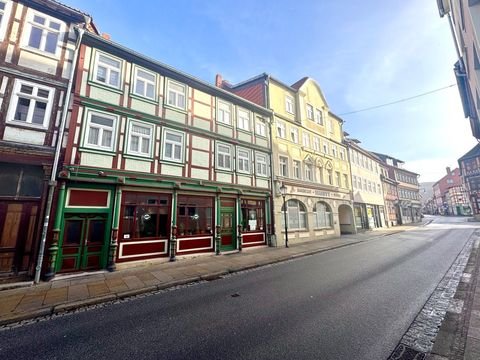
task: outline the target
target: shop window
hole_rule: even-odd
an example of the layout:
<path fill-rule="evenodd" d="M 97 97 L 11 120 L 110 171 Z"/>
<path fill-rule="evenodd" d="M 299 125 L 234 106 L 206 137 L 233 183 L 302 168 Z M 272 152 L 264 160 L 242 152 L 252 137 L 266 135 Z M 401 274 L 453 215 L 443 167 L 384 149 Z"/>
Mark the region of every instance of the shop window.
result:
<path fill-rule="evenodd" d="M 42 193 L 44 174 L 41 167 L 29 166 L 22 166 L 5 163 L 0 163 L 0 188 L 0 196 L 13 197 L 29 197 L 40 198 Z"/>
<path fill-rule="evenodd" d="M 286 202 L 287 210 L 286 208 L 287 213 L 287 217 L 288 229 L 294 230 L 301 229 L 307 229 L 307 213 L 305 205 L 301 202 L 297 200 L 291 199 Z M 284 220 L 284 216 L 282 215 L 282 226 L 285 227 Z M 285 214 L 285 206 L 282 206 L 282 214 Z"/>
<path fill-rule="evenodd" d="M 313 210 L 315 215 L 315 224 L 316 228 L 331 228 L 332 226 L 332 214 L 331 209 L 329 205 L 323 202 L 317 202 L 315 205 Z"/>
<path fill-rule="evenodd" d="M 261 200 L 242 199 L 241 203 L 242 221 L 242 231 L 245 232 L 264 231 L 265 227 L 265 201 Z"/>
<path fill-rule="evenodd" d="M 122 201 L 122 240 L 156 239 L 161 238 L 168 238 L 170 229 L 170 196 L 165 194 L 131 193 L 125 191 Z"/>
<path fill-rule="evenodd" d="M 209 197 L 187 196 L 179 195 L 177 202 L 177 234 L 180 236 L 186 236 L 206 234 L 210 235 L 213 231 L 213 199 Z"/>

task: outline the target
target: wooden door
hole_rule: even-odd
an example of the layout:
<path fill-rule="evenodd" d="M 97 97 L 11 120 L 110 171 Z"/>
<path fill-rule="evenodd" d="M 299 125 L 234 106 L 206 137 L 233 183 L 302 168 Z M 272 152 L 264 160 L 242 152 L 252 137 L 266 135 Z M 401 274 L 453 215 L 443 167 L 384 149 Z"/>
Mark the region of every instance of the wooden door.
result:
<path fill-rule="evenodd" d="M 58 265 L 60 272 L 64 272 L 84 270 L 95 270 L 105 267 L 109 240 L 108 242 L 107 220 L 105 215 L 94 215 L 80 214 L 74 215 L 66 216 L 64 222 L 62 248 Z"/>
<path fill-rule="evenodd" d="M 236 234 L 235 213 L 234 208 L 221 208 L 220 216 L 221 236 L 221 249 L 222 251 L 235 249 L 236 245 Z"/>

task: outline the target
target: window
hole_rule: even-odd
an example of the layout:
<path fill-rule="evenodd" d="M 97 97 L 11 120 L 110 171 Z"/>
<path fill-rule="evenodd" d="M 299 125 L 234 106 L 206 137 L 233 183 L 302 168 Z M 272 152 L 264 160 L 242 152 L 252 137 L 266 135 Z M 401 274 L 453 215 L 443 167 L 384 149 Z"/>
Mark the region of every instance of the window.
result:
<path fill-rule="evenodd" d="M 165 239 L 169 239 L 170 221 L 170 196 L 165 194 L 156 194 L 142 193 L 124 192 L 122 198 L 121 222 L 120 239 L 130 241 L 152 239 L 150 240 Z"/>
<path fill-rule="evenodd" d="M 323 125 L 323 115 L 321 110 L 317 109 L 315 111 L 315 122 L 320 125 Z"/>
<path fill-rule="evenodd" d="M 372 192 L 372 186 L 371 181 L 368 181 L 368 191 L 371 192 Z"/>
<path fill-rule="evenodd" d="M 237 152 L 237 168 L 238 172 L 245 173 L 250 173 L 251 153 L 249 150 L 239 148 Z"/>
<path fill-rule="evenodd" d="M 340 172 L 335 172 L 335 182 L 336 186 L 341 187 L 341 181 Z"/>
<path fill-rule="evenodd" d="M 27 28 L 29 31 L 28 39 L 26 45 L 30 48 L 54 55 L 58 55 L 59 46 L 58 45 L 60 34 L 62 27 L 62 23 L 58 20 L 42 14 L 31 12 L 29 18 Z"/>
<path fill-rule="evenodd" d="M 341 148 L 339 151 L 340 158 L 341 160 L 345 160 L 345 154 L 344 149 Z"/>
<path fill-rule="evenodd" d="M 305 167 L 305 180 L 312 181 L 313 181 L 313 168 L 312 164 L 305 164 L 304 169 Z"/>
<path fill-rule="evenodd" d="M 365 179 L 363 179 L 363 190 L 366 191 L 367 191 L 367 180 Z"/>
<path fill-rule="evenodd" d="M 0 0 L 0 41 L 3 40 L 7 25 L 8 21 L 8 17 L 9 15 L 12 2 L 4 0 Z"/>
<path fill-rule="evenodd" d="M 286 138 L 286 127 L 285 123 L 278 121 L 277 122 L 277 136 L 284 139 Z"/>
<path fill-rule="evenodd" d="M 306 105 L 307 113 L 307 117 L 308 119 L 313 120 L 314 115 L 313 114 L 313 107 L 309 104 Z"/>
<path fill-rule="evenodd" d="M 307 148 L 310 148 L 310 137 L 309 133 L 304 132 L 303 135 L 303 146 Z"/>
<path fill-rule="evenodd" d="M 319 183 L 323 184 L 324 182 L 324 174 L 323 167 L 321 166 L 318 167 L 319 173 L 319 177 L 318 179 Z"/>
<path fill-rule="evenodd" d="M 137 155 L 150 157 L 151 153 L 153 138 L 154 129 L 153 125 L 135 121 L 130 121 L 128 131 L 128 138 L 127 153 L 133 155 Z"/>
<path fill-rule="evenodd" d="M 290 133 L 291 137 L 291 141 L 295 143 L 298 143 L 299 141 L 299 137 L 298 128 L 294 127 L 292 127 Z"/>
<path fill-rule="evenodd" d="M 279 159 L 279 170 L 280 176 L 287 177 L 288 177 L 288 158 L 283 156 L 280 156 Z"/>
<path fill-rule="evenodd" d="M 329 154 L 328 148 L 328 144 L 327 143 L 323 143 L 323 150 L 324 154 L 328 154 L 327 155 Z"/>
<path fill-rule="evenodd" d="M 218 143 L 217 142 L 216 149 L 216 165 L 217 169 L 232 171 L 232 147 L 229 145 Z"/>
<path fill-rule="evenodd" d="M 54 94 L 54 89 L 52 88 L 16 79 L 14 85 L 12 97 L 9 110 L 7 116 L 7 122 L 14 122 L 37 127 L 47 128 L 49 123 Z"/>
<path fill-rule="evenodd" d="M 246 131 L 250 131 L 250 115 L 249 111 L 242 109 L 238 109 L 237 114 L 237 126 L 238 128 Z"/>
<path fill-rule="evenodd" d="M 218 101 L 218 108 L 217 121 L 224 124 L 228 125 L 232 125 L 232 118 L 231 114 L 232 114 L 231 104 L 222 101 Z"/>
<path fill-rule="evenodd" d="M 178 195 L 177 206 L 177 220 L 178 236 L 186 236 L 206 234 L 210 235 L 213 231 L 213 198 L 209 197 Z"/>
<path fill-rule="evenodd" d="M 184 161 L 184 142 L 185 134 L 181 132 L 170 130 L 165 129 L 163 133 L 163 146 L 162 159 L 164 160 L 176 162 L 180 163 Z"/>
<path fill-rule="evenodd" d="M 97 52 L 95 67 L 95 81 L 99 82 L 112 87 L 120 88 L 121 70 L 121 61 L 113 58 L 104 54 Z"/>
<path fill-rule="evenodd" d="M 318 152 L 320 151 L 320 139 L 316 136 L 314 136 L 313 139 L 313 149 Z"/>
<path fill-rule="evenodd" d="M 313 210 L 315 215 L 315 227 L 318 228 L 331 228 L 333 223 L 332 218 L 332 214 L 331 209 L 329 205 L 323 202 L 317 202 L 315 205 Z"/>
<path fill-rule="evenodd" d="M 343 175 L 343 180 L 344 188 L 348 188 L 349 186 L 348 175 L 344 174 Z"/>
<path fill-rule="evenodd" d="M 332 155 L 333 157 L 337 157 L 337 147 L 336 145 L 332 145 Z"/>
<path fill-rule="evenodd" d="M 287 217 L 288 229 L 290 230 L 303 229 L 307 229 L 307 214 L 305 205 L 299 201 L 291 199 L 286 202 L 287 210 L 286 208 L 287 213 Z M 282 224 L 284 229 L 284 225 L 285 227 L 284 220 L 284 216 L 282 216 Z M 282 206 L 282 213 L 285 213 L 285 206 Z"/>
<path fill-rule="evenodd" d="M 268 176 L 268 158 L 266 154 L 259 153 L 255 153 L 256 173 L 259 176 Z"/>
<path fill-rule="evenodd" d="M 95 149 L 108 150 L 113 151 L 116 137 L 116 130 L 118 118 L 116 116 L 108 114 L 91 111 L 89 111 L 87 115 L 87 119 L 85 139 L 84 146 Z"/>
<path fill-rule="evenodd" d="M 294 100 L 292 96 L 286 95 L 285 98 L 285 108 L 286 112 L 291 113 L 289 114 L 294 114 Z"/>
<path fill-rule="evenodd" d="M 242 227 L 242 232 L 265 231 L 265 200 L 241 199 Z"/>
<path fill-rule="evenodd" d="M 266 125 L 265 120 L 261 118 L 257 118 L 256 120 L 255 129 L 256 134 L 260 136 L 265 137 L 267 136 L 266 131 Z"/>
<path fill-rule="evenodd" d="M 294 160 L 293 161 L 293 177 L 297 179 L 301 179 L 301 166 L 300 161 Z"/>
<path fill-rule="evenodd" d="M 155 100 L 156 96 L 156 75 L 146 70 L 137 67 L 135 68 L 134 83 L 134 94 L 154 100 Z"/>
<path fill-rule="evenodd" d="M 332 170 L 327 170 L 328 182 L 329 185 L 333 185 L 333 175 Z"/>
<path fill-rule="evenodd" d="M 356 184 L 357 179 L 355 175 L 352 176 L 353 181 L 352 179 L 353 184 L 352 184 L 355 189 L 357 186 L 357 182 Z"/>
<path fill-rule="evenodd" d="M 186 109 L 186 86 L 180 83 L 171 80 L 167 80 L 167 104 L 174 107 L 181 109 Z"/>

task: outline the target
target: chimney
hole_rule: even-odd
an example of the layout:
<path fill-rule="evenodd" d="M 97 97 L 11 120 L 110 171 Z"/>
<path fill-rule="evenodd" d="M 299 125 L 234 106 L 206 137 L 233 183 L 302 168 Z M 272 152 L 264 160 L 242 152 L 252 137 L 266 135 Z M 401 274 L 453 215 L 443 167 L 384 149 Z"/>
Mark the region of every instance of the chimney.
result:
<path fill-rule="evenodd" d="M 450 167 L 446 167 L 447 175 L 450 175 L 451 173 L 451 168 Z"/>
<path fill-rule="evenodd" d="M 216 74 L 215 81 L 215 86 L 221 88 L 222 88 L 223 80 L 222 76 L 220 75 L 222 74 Z"/>
<path fill-rule="evenodd" d="M 105 39 L 106 40 L 111 40 L 111 36 L 107 33 L 102 33 L 101 37 Z"/>

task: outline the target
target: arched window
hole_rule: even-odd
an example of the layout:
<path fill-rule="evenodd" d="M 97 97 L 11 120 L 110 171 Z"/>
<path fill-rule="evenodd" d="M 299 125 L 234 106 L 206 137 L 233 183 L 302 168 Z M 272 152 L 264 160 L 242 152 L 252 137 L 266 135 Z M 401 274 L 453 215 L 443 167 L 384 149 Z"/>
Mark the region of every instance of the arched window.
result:
<path fill-rule="evenodd" d="M 331 228 L 332 226 L 332 216 L 331 209 L 329 205 L 323 202 L 317 202 L 314 207 L 315 221 L 316 222 L 315 226 L 318 228 Z"/>
<path fill-rule="evenodd" d="M 286 202 L 287 210 L 287 217 L 288 229 L 307 229 L 307 213 L 306 208 L 304 204 L 297 200 L 291 199 Z M 282 215 L 284 214 L 285 210 L 284 206 L 282 206 Z M 285 226 L 284 221 L 284 216 L 282 216 L 282 225 Z"/>

